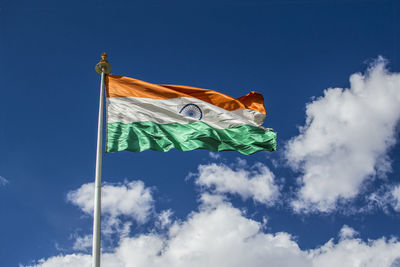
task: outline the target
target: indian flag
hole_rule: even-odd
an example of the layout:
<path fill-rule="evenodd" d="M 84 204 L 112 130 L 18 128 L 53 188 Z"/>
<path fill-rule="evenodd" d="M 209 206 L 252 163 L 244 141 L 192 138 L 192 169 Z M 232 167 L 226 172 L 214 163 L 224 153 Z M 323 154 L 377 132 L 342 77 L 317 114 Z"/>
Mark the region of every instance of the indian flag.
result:
<path fill-rule="evenodd" d="M 157 85 L 131 78 L 113 75 L 106 75 L 107 140 L 106 145 L 106 152 L 115 152 L 125 150 L 138 152 L 149 149 L 164 152 L 174 148 L 183 151 L 198 149 L 206 149 L 212 151 L 234 150 L 247 155 L 263 150 L 274 151 L 276 147 L 276 133 L 270 129 L 266 129 L 261 126 L 266 116 L 263 97 L 260 93 L 252 92 L 240 98 L 236 98 L 211 90 L 179 85 Z"/>

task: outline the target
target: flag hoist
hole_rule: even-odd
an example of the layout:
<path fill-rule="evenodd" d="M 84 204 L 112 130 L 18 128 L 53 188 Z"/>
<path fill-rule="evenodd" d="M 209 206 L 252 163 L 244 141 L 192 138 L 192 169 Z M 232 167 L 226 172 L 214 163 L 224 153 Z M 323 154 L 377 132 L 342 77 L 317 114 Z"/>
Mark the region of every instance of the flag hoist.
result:
<path fill-rule="evenodd" d="M 112 70 L 106 59 L 107 55 L 103 52 L 102 59 L 95 67 L 96 71 L 101 75 L 96 168 L 94 208 L 93 249 L 93 267 L 100 267 L 100 226 L 101 204 L 101 173 L 104 94 L 106 94 L 106 111 L 107 125 L 106 152 L 115 152 L 124 150 L 138 152 L 149 149 L 162 152 L 166 152 L 173 148 L 183 151 L 198 149 L 205 149 L 215 151 L 233 150 L 248 155 L 263 150 L 272 151 L 276 150 L 276 132 L 269 128 L 262 127 L 266 114 L 263 96 L 255 91 L 244 96 L 236 98 L 212 90 L 180 85 L 158 85 L 131 78 L 109 74 Z"/>

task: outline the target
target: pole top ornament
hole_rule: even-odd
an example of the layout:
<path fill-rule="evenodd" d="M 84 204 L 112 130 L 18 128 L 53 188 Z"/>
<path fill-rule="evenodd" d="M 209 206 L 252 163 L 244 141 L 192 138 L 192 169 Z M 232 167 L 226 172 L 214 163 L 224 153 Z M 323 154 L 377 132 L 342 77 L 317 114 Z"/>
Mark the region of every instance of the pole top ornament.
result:
<path fill-rule="evenodd" d="M 112 68 L 111 66 L 106 59 L 107 58 L 107 54 L 105 52 L 101 54 L 101 58 L 103 58 L 97 63 L 95 67 L 95 70 L 98 74 L 102 74 L 100 73 L 104 72 L 104 74 L 109 74 L 111 72 Z"/>

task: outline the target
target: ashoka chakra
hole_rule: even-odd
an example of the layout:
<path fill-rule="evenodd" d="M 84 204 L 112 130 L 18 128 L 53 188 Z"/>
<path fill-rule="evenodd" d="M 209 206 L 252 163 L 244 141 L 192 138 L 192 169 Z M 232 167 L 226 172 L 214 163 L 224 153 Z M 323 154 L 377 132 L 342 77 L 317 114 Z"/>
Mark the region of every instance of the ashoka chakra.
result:
<path fill-rule="evenodd" d="M 181 114 L 185 116 L 199 120 L 201 120 L 203 115 L 202 111 L 198 105 L 194 104 L 187 104 L 178 112 Z"/>

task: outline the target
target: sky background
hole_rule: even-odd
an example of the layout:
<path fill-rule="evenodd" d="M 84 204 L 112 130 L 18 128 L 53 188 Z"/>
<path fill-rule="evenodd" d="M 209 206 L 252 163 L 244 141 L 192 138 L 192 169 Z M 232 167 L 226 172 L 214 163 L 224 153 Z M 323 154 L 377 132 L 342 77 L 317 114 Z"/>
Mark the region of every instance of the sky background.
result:
<path fill-rule="evenodd" d="M 277 152 L 261 152 L 248 156 L 233 152 L 212 153 L 202 150 L 183 152 L 172 150 L 167 153 L 148 151 L 139 153 L 123 152 L 105 154 L 103 158 L 103 221 L 102 230 L 103 266 L 339 266 L 400 266 L 400 147 L 399 143 L 400 93 L 400 2 L 395 0 L 203 1 L 4 1 L 0 2 L 0 152 L 0 266 L 90 266 L 93 190 L 100 77 L 94 70 L 102 52 L 106 52 L 114 74 L 162 84 L 178 84 L 213 89 L 238 98 L 253 90 L 263 94 L 268 115 L 263 125 L 278 132 Z"/>

